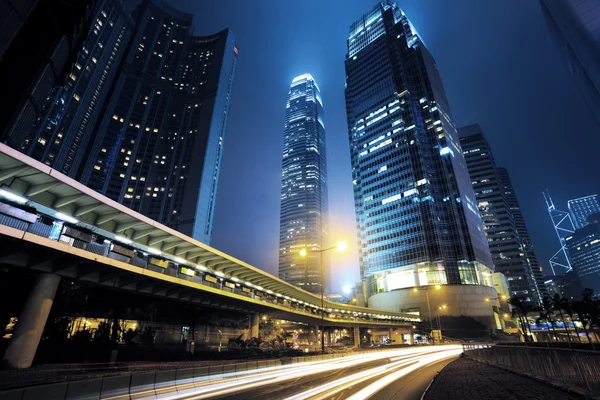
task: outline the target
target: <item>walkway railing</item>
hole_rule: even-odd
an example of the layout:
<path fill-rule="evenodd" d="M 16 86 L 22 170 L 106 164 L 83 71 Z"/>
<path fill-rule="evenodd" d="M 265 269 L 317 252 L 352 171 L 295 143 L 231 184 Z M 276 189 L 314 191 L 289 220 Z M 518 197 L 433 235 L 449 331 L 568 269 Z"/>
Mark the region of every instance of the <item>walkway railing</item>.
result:
<path fill-rule="evenodd" d="M 536 347 L 526 347 L 497 345 L 493 346 L 473 344 L 474 345 L 463 345 L 465 356 L 472 359 L 508 369 L 516 372 L 530 375 L 536 378 L 560 385 L 564 387 L 578 388 L 594 395 L 600 394 L 600 354 L 596 352 L 576 350 Z"/>

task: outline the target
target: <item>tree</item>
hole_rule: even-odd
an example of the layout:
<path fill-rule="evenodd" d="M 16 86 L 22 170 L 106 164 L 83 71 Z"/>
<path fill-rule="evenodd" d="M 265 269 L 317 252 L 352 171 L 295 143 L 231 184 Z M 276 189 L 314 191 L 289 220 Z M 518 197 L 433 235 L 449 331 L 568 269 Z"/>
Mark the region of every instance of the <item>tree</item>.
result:
<path fill-rule="evenodd" d="M 130 328 L 123 333 L 123 339 L 125 343 L 127 346 L 131 346 L 133 343 L 133 341 L 137 335 L 137 331 Z"/>
<path fill-rule="evenodd" d="M 100 323 L 99 323 L 98 327 L 94 333 L 93 337 L 93 341 L 96 343 L 105 344 L 110 342 L 111 340 L 111 333 L 110 324 L 107 322 L 102 322 Z"/>
<path fill-rule="evenodd" d="M 149 326 L 146 326 L 143 331 L 140 335 L 140 341 L 144 344 L 149 346 L 153 346 L 154 342 L 155 335 L 155 331 L 153 327 Z"/>
<path fill-rule="evenodd" d="M 554 316 L 554 312 L 551 299 L 546 296 L 542 300 L 542 306 L 543 310 L 540 310 L 540 317 L 546 320 L 551 326 L 554 337 L 558 342 L 558 335 L 556 331 L 556 322 Z"/>
<path fill-rule="evenodd" d="M 517 316 L 521 325 L 524 335 L 525 342 L 529 341 L 532 335 L 528 321 L 527 316 L 532 309 L 531 305 L 522 297 L 518 296 L 514 296 L 509 299 L 509 304 L 513 307 L 511 312 L 513 317 Z"/>
<path fill-rule="evenodd" d="M 566 331 L 569 345 L 571 349 L 572 340 L 570 331 L 568 327 L 568 323 L 564 317 L 563 310 L 565 306 L 565 303 L 568 303 L 568 299 L 565 297 L 561 297 L 559 294 L 555 293 L 552 299 L 553 308 L 558 311 Z"/>

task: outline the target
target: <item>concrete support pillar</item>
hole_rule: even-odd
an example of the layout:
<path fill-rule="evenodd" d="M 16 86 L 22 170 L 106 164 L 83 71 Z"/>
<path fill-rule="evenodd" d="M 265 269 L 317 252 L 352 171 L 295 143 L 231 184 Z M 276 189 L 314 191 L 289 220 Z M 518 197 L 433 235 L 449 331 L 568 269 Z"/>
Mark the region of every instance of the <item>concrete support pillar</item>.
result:
<path fill-rule="evenodd" d="M 389 333 L 388 333 L 390 344 L 392 343 L 392 340 L 394 340 L 393 335 L 394 330 L 391 328 L 389 328 Z"/>
<path fill-rule="evenodd" d="M 360 330 L 359 326 L 355 326 L 353 329 L 354 339 L 354 347 L 356 348 L 360 347 L 360 342 L 361 344 L 360 338 L 361 340 L 360 334 Z"/>
<path fill-rule="evenodd" d="M 414 345 L 415 342 L 414 331 L 412 327 L 409 330 L 410 344 L 413 345 Z"/>
<path fill-rule="evenodd" d="M 256 338 L 260 337 L 259 336 L 259 329 L 260 315 L 257 313 L 251 315 L 250 322 L 250 336 Z"/>
<path fill-rule="evenodd" d="M 31 293 L 19 317 L 7 349 L 4 355 L 3 360 L 8 367 L 17 368 L 27 368 L 31 366 L 33 360 L 43 332 L 60 280 L 59 275 L 49 274 L 40 274 L 37 277 Z"/>

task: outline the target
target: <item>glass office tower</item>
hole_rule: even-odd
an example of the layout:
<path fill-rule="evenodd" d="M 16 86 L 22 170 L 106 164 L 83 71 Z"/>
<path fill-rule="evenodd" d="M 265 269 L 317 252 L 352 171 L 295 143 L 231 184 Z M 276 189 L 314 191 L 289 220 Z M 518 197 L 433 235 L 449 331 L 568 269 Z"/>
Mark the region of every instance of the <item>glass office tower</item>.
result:
<path fill-rule="evenodd" d="M 503 273 L 506 277 L 508 282 L 511 296 L 521 296 L 527 301 L 534 304 L 539 304 L 540 296 L 534 276 L 532 266 L 528 260 L 517 225 L 516 218 L 513 211 L 519 211 L 518 204 L 514 210 L 509 204 L 507 192 L 510 194 L 513 206 L 517 201 L 507 174 L 501 179 L 490 147 L 479 125 L 470 125 L 459 129 L 460 140 L 463 153 L 470 175 L 489 246 L 496 271 Z M 524 221 L 521 216 L 522 229 L 524 226 Z M 510 186 L 511 190 L 507 190 L 506 186 Z"/>
<path fill-rule="evenodd" d="M 443 293 L 449 299 L 456 294 L 458 302 L 466 292 L 460 286 L 488 287 L 478 292 L 495 298 L 491 282 L 492 262 L 473 191 L 440 76 L 434 60 L 406 16 L 395 3 L 388 2 L 379 4 L 351 25 L 346 60 L 346 104 L 353 179 L 361 275 L 366 281 L 369 306 L 388 309 L 411 309 L 412 288 L 448 284 Z M 452 313 L 467 315 L 477 314 L 489 320 L 491 310 L 458 309 L 458 303 Z"/>
<path fill-rule="evenodd" d="M 293 79 L 290 88 L 286 107 L 282 164 L 280 224 L 279 269 L 279 278 L 313 293 L 321 293 L 321 267 L 327 270 L 327 262 L 321 265 L 319 251 L 327 246 L 328 219 L 328 205 L 325 132 L 323 118 L 323 104 L 317 83 L 310 74 L 303 74 Z M 298 252 L 307 248 L 308 254 L 302 258 Z"/>
<path fill-rule="evenodd" d="M 568 207 L 575 229 L 581 229 L 589 224 L 589 217 L 593 214 L 600 213 L 600 205 L 598 201 L 598 195 L 594 194 L 594 195 L 585 196 L 580 198 L 572 199 L 568 201 Z"/>

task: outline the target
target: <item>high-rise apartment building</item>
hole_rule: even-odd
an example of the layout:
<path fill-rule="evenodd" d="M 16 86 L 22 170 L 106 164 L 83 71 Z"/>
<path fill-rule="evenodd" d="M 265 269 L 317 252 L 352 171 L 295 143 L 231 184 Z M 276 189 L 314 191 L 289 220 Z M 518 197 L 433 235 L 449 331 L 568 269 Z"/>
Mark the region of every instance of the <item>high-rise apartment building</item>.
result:
<path fill-rule="evenodd" d="M 87 159 L 86 149 L 94 136 L 93 132 L 97 124 L 103 117 L 103 107 L 127 49 L 134 26 L 133 21 L 119 0 L 102 0 L 97 8 L 85 42 L 78 53 L 64 84 L 53 88 L 41 110 L 41 116 L 36 124 L 22 136 L 21 143 L 15 143 L 17 149 L 75 179 L 79 170 Z"/>
<path fill-rule="evenodd" d="M 191 35 L 192 15 L 175 10 L 165 3 L 146 0 L 133 13 L 136 28 L 122 67 L 103 110 L 105 116 L 96 127 L 94 139 L 86 153 L 87 160 L 78 177 L 82 183 L 125 205 L 204 243 L 210 243 L 217 187 L 238 50 L 231 32 L 227 29 L 212 36 L 200 37 Z"/>
<path fill-rule="evenodd" d="M 573 199 L 568 201 L 568 208 L 575 229 L 581 229 L 589 224 L 589 217 L 593 214 L 600 213 L 600 205 L 598 201 L 598 195 L 594 194 L 594 195 L 585 196 L 580 198 Z"/>
<path fill-rule="evenodd" d="M 535 304 L 540 302 L 540 296 L 533 273 L 532 267 L 526 255 L 522 240 L 519 234 L 514 213 L 507 197 L 505 185 L 511 185 L 507 175 L 502 179 L 499 174 L 491 149 L 479 125 L 471 125 L 458 129 L 461 145 L 477 201 L 478 208 L 481 215 L 494 265 L 496 271 L 503 273 L 507 278 L 512 296 L 521 296 L 528 301 Z M 518 211 L 518 204 L 512 190 L 508 190 L 511 194 L 511 203 Z M 522 214 L 520 223 L 524 226 Z"/>
<path fill-rule="evenodd" d="M 293 79 L 290 88 L 286 107 L 282 164 L 280 226 L 279 267 L 279 278 L 314 293 L 321 293 L 321 268 L 327 269 L 327 262 L 321 265 L 319 250 L 327 246 L 328 219 L 328 204 L 325 131 L 324 127 L 322 98 L 317 84 L 311 74 L 303 74 Z M 308 254 L 302 258 L 298 252 L 307 248 Z"/>
<path fill-rule="evenodd" d="M 11 144 L 33 157 L 74 178 L 102 194 L 202 242 L 210 242 L 218 181 L 238 50 L 232 33 L 228 30 L 204 37 L 192 35 L 192 15 L 181 12 L 158 0 L 143 0 L 129 17 L 118 0 L 104 0 L 98 3 L 86 40 L 79 48 L 66 80 L 60 85 L 46 87 L 35 124 L 30 122 L 28 129 L 21 129 Z"/>
<path fill-rule="evenodd" d="M 569 72 L 575 81 L 580 91 L 600 124 L 600 62 L 600 32 L 597 21 L 600 16 L 600 0 L 540 0 L 542 11 L 546 20 L 551 40 L 556 48 L 562 55 Z"/>
<path fill-rule="evenodd" d="M 0 141 L 18 149 L 26 136 L 40 117 L 47 97 L 54 86 L 63 84 L 71 65 L 87 35 L 97 1 L 93 0 L 8 0 L 0 2 L 0 85 L 2 92 L 2 107 L 0 107 Z"/>
<path fill-rule="evenodd" d="M 439 295 L 455 304 L 452 315 L 473 315 L 489 325 L 492 309 L 480 296 L 496 297 L 491 280 L 492 262 L 477 205 L 441 79 L 434 60 L 406 16 L 397 5 L 388 1 L 376 5 L 373 9 L 351 25 L 346 60 L 346 102 L 358 236 L 359 258 L 362 278 L 366 280 L 369 306 L 380 308 L 408 309 L 417 308 L 426 316 L 425 293 L 421 297 L 418 286 L 426 290 L 433 285 L 443 285 Z"/>
<path fill-rule="evenodd" d="M 530 266 L 540 300 L 549 295 L 546 289 L 543 271 L 538 261 L 532 241 L 527 228 L 523 214 L 519 205 L 515 191 L 506 168 L 498 167 L 497 172 L 508 205 L 512 213 L 517 231 L 526 260 Z"/>

